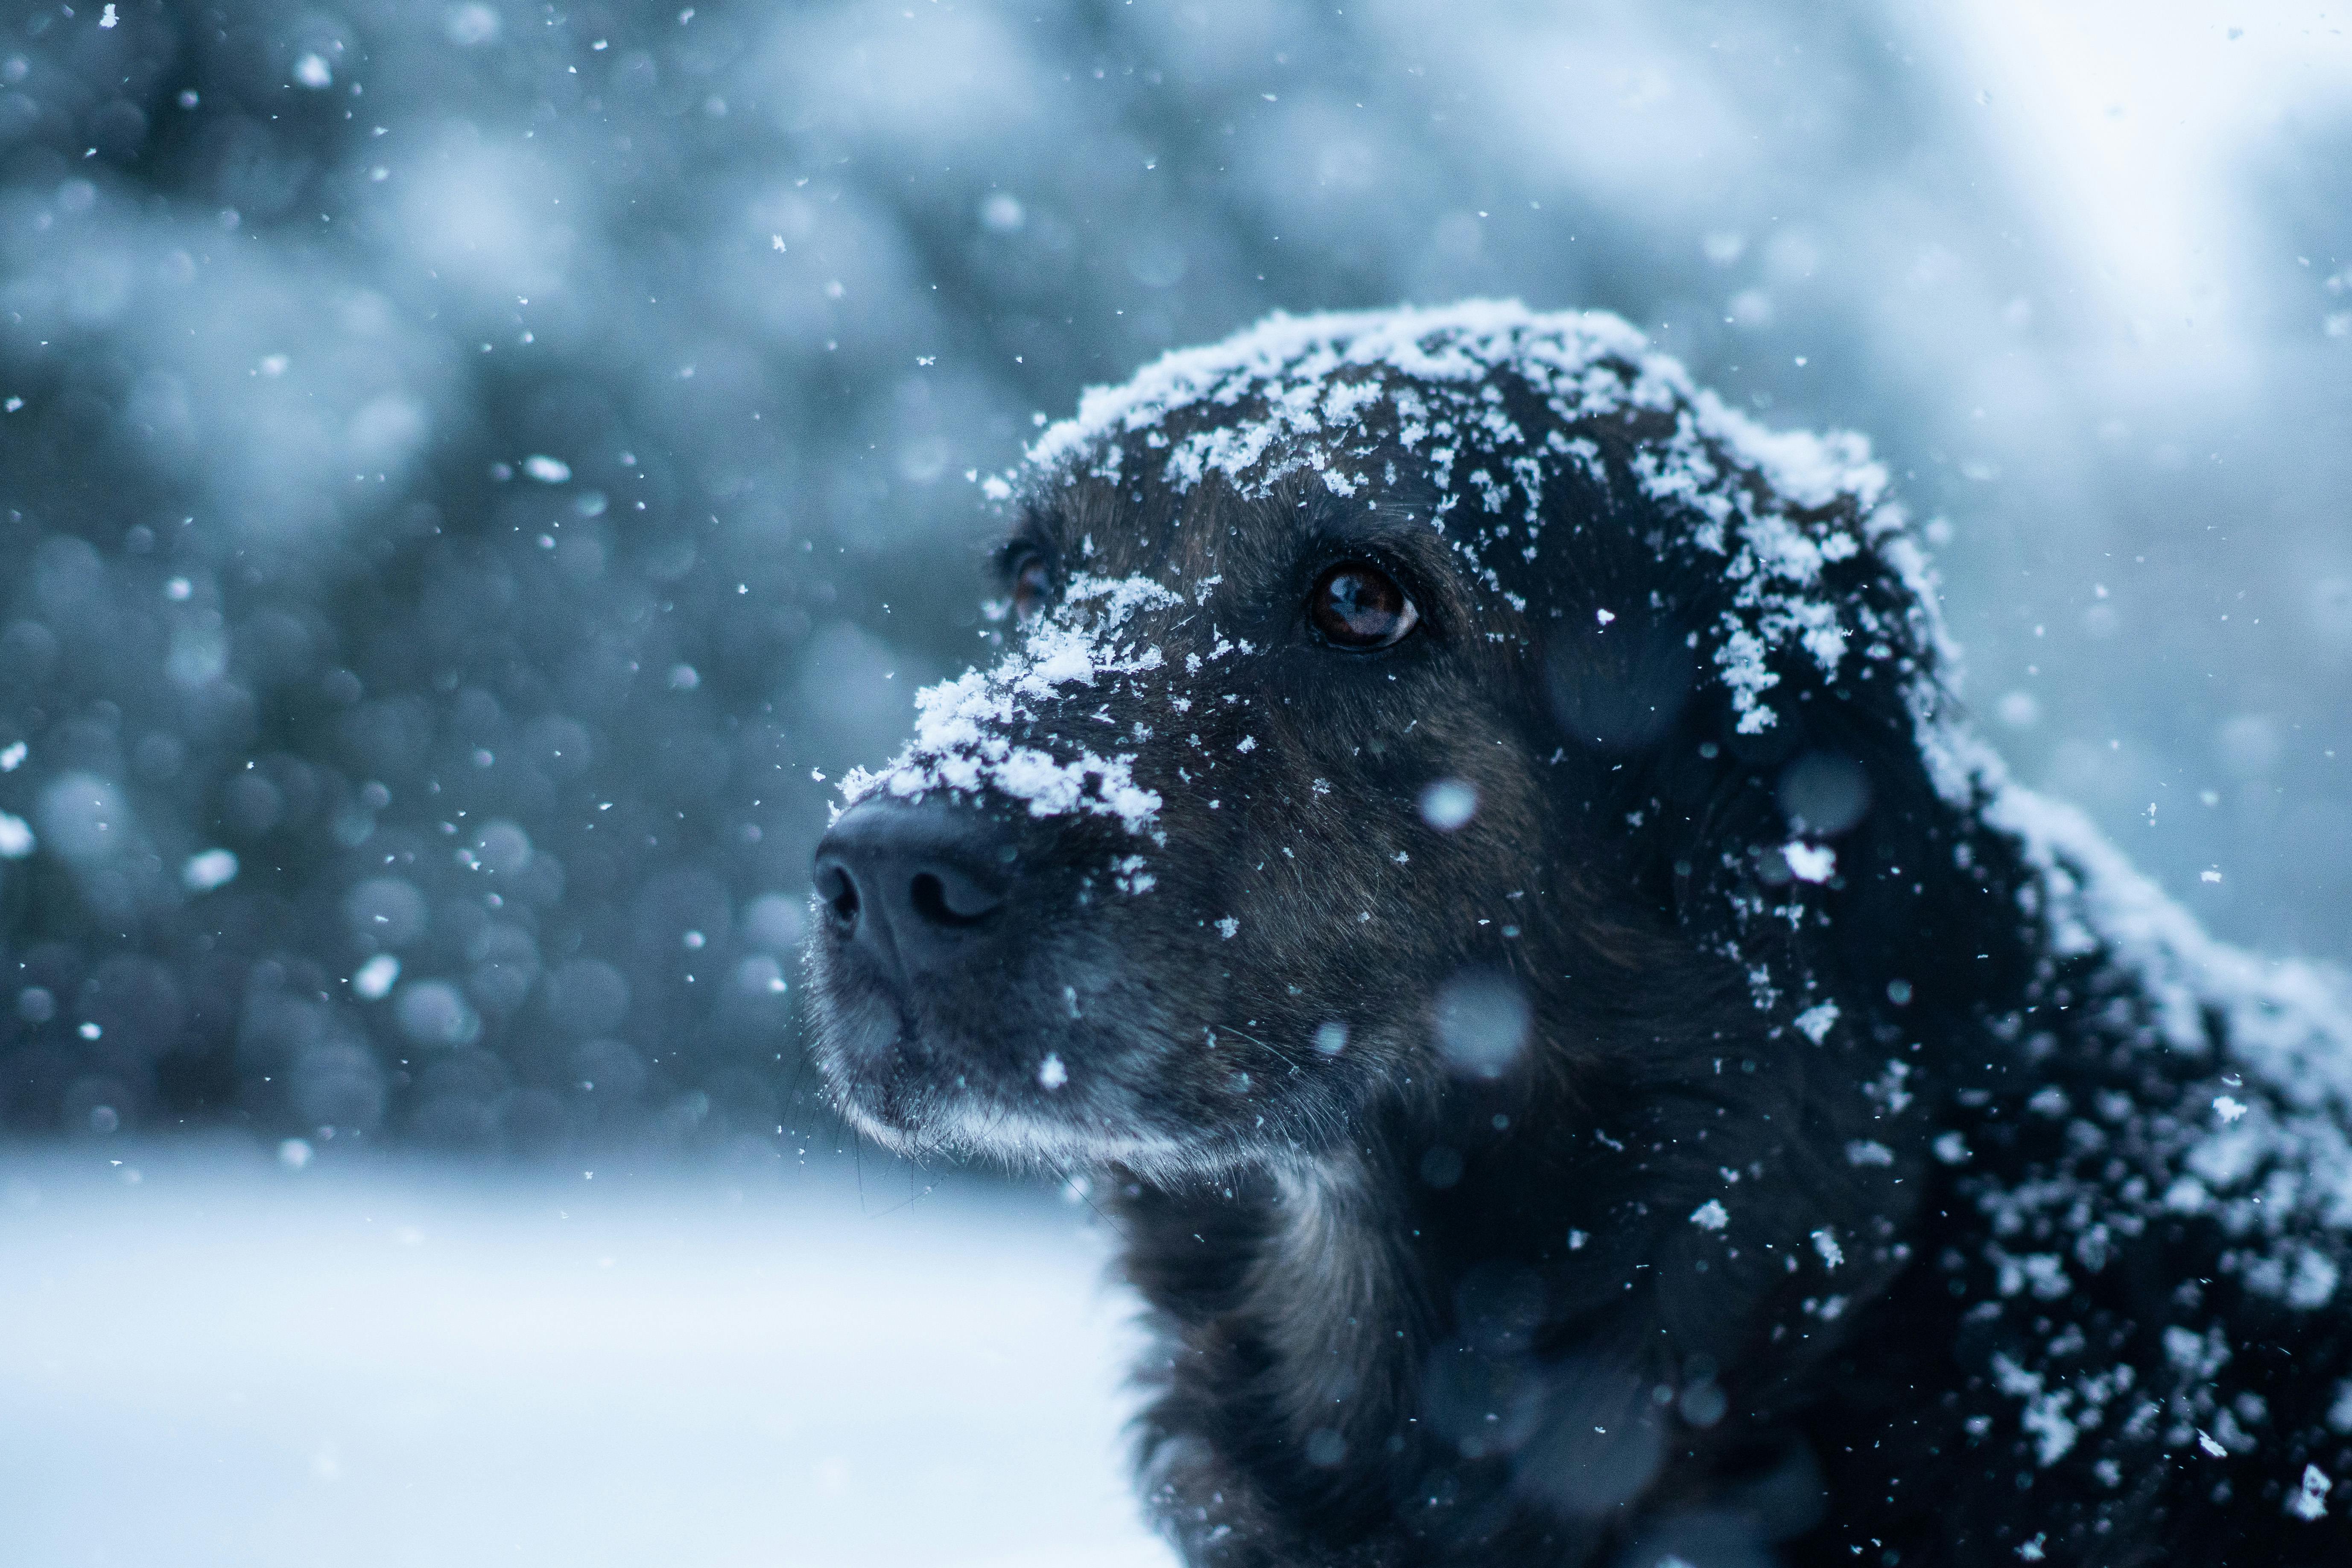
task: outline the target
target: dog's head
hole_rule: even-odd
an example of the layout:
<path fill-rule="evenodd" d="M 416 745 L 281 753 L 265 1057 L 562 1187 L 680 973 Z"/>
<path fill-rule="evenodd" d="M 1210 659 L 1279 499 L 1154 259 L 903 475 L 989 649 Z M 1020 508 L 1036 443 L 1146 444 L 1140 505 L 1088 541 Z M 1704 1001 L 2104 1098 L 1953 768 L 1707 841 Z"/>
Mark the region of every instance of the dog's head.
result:
<path fill-rule="evenodd" d="M 1796 1026 L 1816 976 L 1780 954 L 1845 883 L 1840 856 L 1925 788 L 1913 730 L 1934 689 L 1918 562 L 1859 441 L 1769 435 L 1723 407 L 1615 319 L 1481 306 L 1271 321 L 1221 346 L 1169 358 L 1048 433 L 998 496 L 1014 522 L 999 556 L 1006 617 L 999 662 L 923 693 L 916 739 L 884 772 L 856 774 L 816 860 L 820 926 L 812 944 L 819 1060 L 843 1109 L 886 1143 L 1192 1172 L 1332 1139 L 1371 1099 L 1567 1074 L 1643 985 L 1689 984 L 1662 955 L 1702 950 L 1749 1004 Z"/>

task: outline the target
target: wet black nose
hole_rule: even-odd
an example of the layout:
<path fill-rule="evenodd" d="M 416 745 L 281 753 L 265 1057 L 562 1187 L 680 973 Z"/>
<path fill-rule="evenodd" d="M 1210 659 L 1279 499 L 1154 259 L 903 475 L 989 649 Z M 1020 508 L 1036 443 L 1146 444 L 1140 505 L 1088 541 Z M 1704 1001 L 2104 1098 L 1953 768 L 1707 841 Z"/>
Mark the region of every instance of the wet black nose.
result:
<path fill-rule="evenodd" d="M 815 885 L 835 934 L 856 944 L 902 984 L 966 959 L 1001 922 L 1010 884 L 1013 855 L 978 816 L 933 805 L 912 806 L 887 801 L 864 803 L 844 814 L 818 846 L 814 868 Z"/>

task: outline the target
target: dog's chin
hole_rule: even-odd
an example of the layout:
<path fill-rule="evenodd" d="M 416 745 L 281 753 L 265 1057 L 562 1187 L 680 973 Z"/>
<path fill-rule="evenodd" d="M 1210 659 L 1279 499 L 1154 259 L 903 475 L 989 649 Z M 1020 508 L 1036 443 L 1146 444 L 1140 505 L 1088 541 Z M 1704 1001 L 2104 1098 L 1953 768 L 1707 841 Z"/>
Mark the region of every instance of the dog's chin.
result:
<path fill-rule="evenodd" d="M 1034 1074 L 1013 1079 L 980 1065 L 1002 1054 L 982 1044 L 908 1029 L 899 1020 L 862 1008 L 824 1019 L 817 1058 L 834 1104 L 854 1128 L 891 1152 L 917 1161 L 942 1155 L 987 1161 L 1019 1170 L 1059 1173 L 1115 1163 L 1143 1170 L 1172 1172 L 1198 1168 L 1201 1154 L 1184 1141 L 1140 1124 L 1130 1105 L 1104 1103 L 1106 1097 Z"/>
<path fill-rule="evenodd" d="M 893 1087 L 851 1077 L 835 1083 L 835 1102 L 856 1129 L 892 1152 L 918 1161 L 943 1155 L 996 1163 L 1016 1171 L 1062 1174 L 1116 1163 L 1140 1171 L 1171 1173 L 1196 1170 L 1202 1163 L 1200 1152 L 1170 1138 L 1105 1116 L 1090 1116 L 1077 1101 L 1014 1097 L 966 1086 L 929 1084 Z"/>
<path fill-rule="evenodd" d="M 1065 1175 L 1114 1163 L 1141 1171 L 1170 1173 L 1192 1169 L 1200 1163 L 1194 1153 L 1162 1138 L 1076 1126 L 1069 1119 L 1039 1113 L 1037 1108 L 1005 1106 L 975 1095 L 937 1107 L 934 1113 L 917 1125 L 879 1123 L 851 1114 L 857 1127 L 894 1152 L 916 1159 L 938 1152 L 1001 1165 L 1016 1172 Z"/>

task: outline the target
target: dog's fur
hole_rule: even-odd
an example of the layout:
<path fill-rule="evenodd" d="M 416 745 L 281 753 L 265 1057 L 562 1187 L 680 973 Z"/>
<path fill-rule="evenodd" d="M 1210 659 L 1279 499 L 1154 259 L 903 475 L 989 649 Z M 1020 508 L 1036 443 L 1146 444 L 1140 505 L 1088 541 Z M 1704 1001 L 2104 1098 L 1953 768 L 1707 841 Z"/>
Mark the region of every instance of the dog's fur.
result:
<path fill-rule="evenodd" d="M 1952 715 L 1928 578 L 1857 443 L 1764 436 L 1608 320 L 1485 308 L 1289 322 L 1156 370 L 1047 437 L 1011 493 L 1013 571 L 1040 561 L 1069 600 L 1011 638 L 1004 667 L 933 699 L 923 738 L 887 774 L 856 781 L 847 815 L 952 810 L 960 835 L 1017 867 L 972 962 L 894 979 L 833 925 L 813 942 L 820 1061 L 848 1115 L 900 1150 L 979 1152 L 1095 1172 L 1161 1334 L 1140 1452 L 1151 1509 L 1191 1563 L 1241 1565 L 1567 1564 L 2316 1564 L 2352 1562 L 2352 1348 L 2346 1338 L 2345 1036 L 2325 981 L 2215 950 L 2071 816 L 2010 786 Z M 1392 649 L 1350 654 L 1318 643 L 1299 606 L 1319 568 L 1374 559 L 1414 595 L 1423 625 Z M 1448 778 L 1475 786 L 1475 816 L 1450 832 L 1423 816 L 1424 790 Z M 1075 795 L 1005 760 L 1026 746 Z"/>

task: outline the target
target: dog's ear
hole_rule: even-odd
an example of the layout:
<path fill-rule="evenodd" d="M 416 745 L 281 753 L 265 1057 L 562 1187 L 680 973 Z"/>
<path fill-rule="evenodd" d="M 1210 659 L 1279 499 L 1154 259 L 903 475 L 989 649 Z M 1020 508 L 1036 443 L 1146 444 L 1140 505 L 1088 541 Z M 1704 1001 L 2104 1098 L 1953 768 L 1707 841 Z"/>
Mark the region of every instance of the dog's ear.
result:
<path fill-rule="evenodd" d="M 1841 622 L 1857 633 L 1834 668 L 1823 670 L 1813 649 L 1786 636 L 1759 640 L 1758 610 L 1739 597 L 1756 580 L 1706 539 L 1709 521 L 1644 486 L 1643 455 L 1673 432 L 1658 420 L 1578 427 L 1592 460 L 1566 466 L 1547 493 L 1543 546 L 1516 572 L 1539 645 L 1531 651 L 1542 719 L 1563 754 L 1561 809 L 1592 825 L 1639 823 L 1637 831 L 1604 834 L 1626 856 L 1625 880 L 1706 950 L 1789 953 L 1826 982 L 1834 970 L 1926 981 L 1932 957 L 1916 950 L 1927 931 L 1969 958 L 2008 945 L 1987 928 L 2011 917 L 1999 845 L 1963 844 L 1970 826 L 1928 779 L 1908 691 L 1935 657 L 1916 612 L 1916 587 L 1874 546 L 1859 516 L 1830 518 L 1850 544 L 1822 561 L 1813 594 L 1839 606 Z M 1988 977 L 1975 973 L 1950 977 L 1957 995 Z M 1737 702 L 1733 679 L 1766 683 Z M 1731 658 L 1732 637 L 1751 645 Z"/>
<path fill-rule="evenodd" d="M 1774 692 L 1776 722 L 1756 732 L 1738 731 L 1728 693 L 1710 672 L 1700 678 L 1675 729 L 1620 774 L 1641 797 L 1627 807 L 1655 812 L 1656 847 L 1642 871 L 1681 928 L 1708 949 L 1794 960 L 1780 978 L 1842 994 L 1876 997 L 1894 981 L 1926 1003 L 1958 1005 L 1992 981 L 2020 981 L 2021 912 L 2014 893 L 2023 876 L 2013 847 L 1938 795 L 1921 754 L 1913 715 L 1895 680 L 1846 668 L 1831 679 L 1792 659 Z"/>

